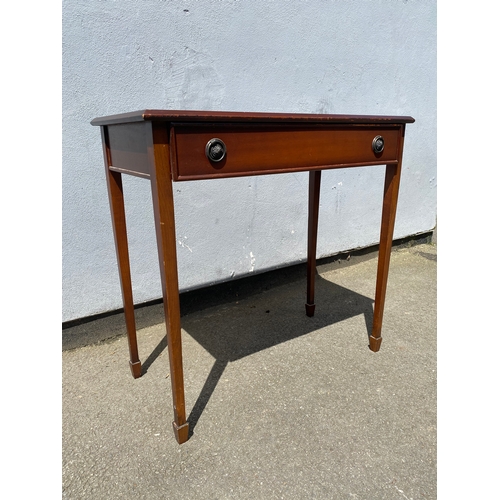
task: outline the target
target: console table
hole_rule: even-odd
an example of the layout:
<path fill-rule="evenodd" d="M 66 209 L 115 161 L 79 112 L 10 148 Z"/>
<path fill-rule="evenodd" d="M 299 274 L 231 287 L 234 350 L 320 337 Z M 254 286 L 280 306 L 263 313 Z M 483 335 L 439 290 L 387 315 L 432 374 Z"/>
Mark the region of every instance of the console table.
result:
<path fill-rule="evenodd" d="M 380 349 L 382 320 L 402 163 L 405 124 L 415 122 L 411 116 L 371 116 L 152 110 L 144 110 L 93 119 L 91 125 L 100 126 L 109 199 L 121 285 L 130 356 L 130 367 L 134 378 L 141 377 L 141 364 L 138 354 L 122 185 L 122 173 L 149 179 L 151 185 L 165 316 L 174 412 L 173 428 L 178 443 L 183 444 L 189 437 L 189 424 L 186 419 L 181 342 L 181 330 L 173 194 L 172 182 L 305 171 L 309 173 L 306 314 L 313 317 L 315 308 L 314 295 L 318 217 L 321 171 L 327 169 L 380 165 L 386 165 L 378 264 L 372 333 L 369 338 L 369 348 L 375 352 Z"/>

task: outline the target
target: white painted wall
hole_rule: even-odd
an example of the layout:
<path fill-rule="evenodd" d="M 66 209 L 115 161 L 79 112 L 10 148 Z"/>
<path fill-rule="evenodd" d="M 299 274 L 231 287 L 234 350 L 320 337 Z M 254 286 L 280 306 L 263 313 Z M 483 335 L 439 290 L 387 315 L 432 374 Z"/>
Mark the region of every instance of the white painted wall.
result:
<path fill-rule="evenodd" d="M 149 108 L 249 111 L 411 115 L 417 122 L 408 124 L 395 238 L 432 230 L 436 221 L 436 0 L 312 0 L 308 1 L 236 0 L 133 1 L 63 0 L 63 322 L 122 307 L 105 181 L 99 129 L 89 124 L 94 117 Z M 306 254 L 307 173 L 174 184 L 175 191 L 180 289 L 184 290 L 301 261 Z M 323 172 L 317 255 L 321 257 L 378 242 L 384 167 Z M 146 180 L 124 177 L 134 295 L 136 303 L 161 297 L 150 188 Z"/>

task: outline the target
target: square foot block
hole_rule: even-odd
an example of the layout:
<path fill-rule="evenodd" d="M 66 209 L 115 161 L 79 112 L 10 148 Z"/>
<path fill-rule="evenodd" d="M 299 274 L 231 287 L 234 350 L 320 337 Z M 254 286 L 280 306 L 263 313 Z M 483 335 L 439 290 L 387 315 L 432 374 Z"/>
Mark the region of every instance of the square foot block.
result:
<path fill-rule="evenodd" d="M 306 314 L 309 318 L 310 317 L 314 316 L 315 308 L 315 304 L 307 304 L 306 302 L 305 306 L 306 310 Z"/>
<path fill-rule="evenodd" d="M 177 426 L 178 425 L 174 422 L 176 421 L 172 422 L 175 436 L 178 443 L 178 444 L 182 444 L 186 442 L 188 440 L 189 434 L 189 423 L 187 422 L 181 426 Z"/>
<path fill-rule="evenodd" d="M 130 360 L 129 362 L 130 368 L 133 376 L 134 378 L 138 378 L 141 377 L 141 369 L 142 369 L 140 360 L 134 363 L 133 364 Z"/>
<path fill-rule="evenodd" d="M 382 336 L 377 338 L 370 335 L 369 340 L 369 347 L 373 352 L 377 352 L 379 351 L 382 340 Z"/>

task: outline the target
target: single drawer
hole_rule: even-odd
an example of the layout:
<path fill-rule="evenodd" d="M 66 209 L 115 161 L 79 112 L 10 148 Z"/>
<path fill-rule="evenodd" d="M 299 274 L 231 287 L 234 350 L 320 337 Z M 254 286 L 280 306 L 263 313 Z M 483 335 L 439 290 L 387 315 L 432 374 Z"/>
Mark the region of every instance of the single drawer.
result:
<path fill-rule="evenodd" d="M 171 160 L 173 179 L 177 181 L 196 179 L 214 178 L 287 172 L 316 169 L 342 168 L 350 166 L 373 165 L 397 161 L 401 126 L 379 126 L 291 125 L 251 125 L 230 123 L 202 124 L 173 123 L 171 129 L 170 141 L 171 147 Z M 378 136 L 383 137 L 383 151 L 376 153 L 372 142 Z M 215 143 L 214 160 L 209 159 L 210 149 Z"/>

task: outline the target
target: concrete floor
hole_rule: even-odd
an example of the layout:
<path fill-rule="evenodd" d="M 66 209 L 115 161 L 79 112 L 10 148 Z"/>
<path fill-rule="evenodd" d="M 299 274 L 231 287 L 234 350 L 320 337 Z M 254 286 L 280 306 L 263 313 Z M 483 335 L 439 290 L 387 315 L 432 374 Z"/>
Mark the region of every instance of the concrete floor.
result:
<path fill-rule="evenodd" d="M 130 374 L 126 338 L 121 314 L 64 330 L 63 375 L 63 498 L 68 499 L 313 499 L 436 499 L 436 245 L 426 244 L 393 250 L 385 309 L 381 350 L 375 354 L 368 349 L 368 329 L 371 323 L 377 261 L 374 257 L 346 267 L 330 263 L 318 267 L 315 317 L 305 316 L 305 265 L 244 280 L 230 289 L 221 287 L 203 290 L 184 301 L 182 321 L 186 403 L 193 436 L 179 447 L 172 432 L 172 402 L 161 304 L 137 310 L 139 345 L 144 375 L 135 381 Z"/>

